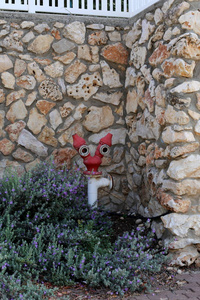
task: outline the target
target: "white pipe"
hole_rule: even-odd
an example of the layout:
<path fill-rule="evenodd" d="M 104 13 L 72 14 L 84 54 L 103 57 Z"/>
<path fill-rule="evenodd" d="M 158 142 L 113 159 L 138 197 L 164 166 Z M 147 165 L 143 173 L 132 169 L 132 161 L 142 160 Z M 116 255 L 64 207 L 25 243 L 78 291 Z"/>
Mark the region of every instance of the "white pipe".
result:
<path fill-rule="evenodd" d="M 88 204 L 95 208 L 97 207 L 98 189 L 98 188 L 103 187 L 109 186 L 110 190 L 112 187 L 112 179 L 111 175 L 110 178 L 94 177 L 89 178 L 88 183 Z"/>

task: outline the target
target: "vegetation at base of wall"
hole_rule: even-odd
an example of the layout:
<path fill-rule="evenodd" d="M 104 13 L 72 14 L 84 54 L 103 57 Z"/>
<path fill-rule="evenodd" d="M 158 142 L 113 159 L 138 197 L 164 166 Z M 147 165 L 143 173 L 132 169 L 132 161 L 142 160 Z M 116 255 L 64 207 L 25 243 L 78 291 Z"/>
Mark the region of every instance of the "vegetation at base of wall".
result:
<path fill-rule="evenodd" d="M 10 172 L 4 175 L 0 182 L 0 193 L 1 197 L 0 208 L 0 226 L 1 230 L 0 241 L 0 299 L 43 299 L 53 294 L 54 290 L 46 288 L 44 283 L 50 283 L 57 286 L 64 285 L 71 285 L 77 282 L 85 282 L 92 286 L 104 286 L 119 294 L 123 294 L 128 290 L 133 291 L 143 289 L 147 284 L 149 274 L 159 271 L 166 258 L 165 252 L 156 252 L 153 247 L 154 241 L 154 233 L 149 230 L 146 236 L 139 229 L 131 233 L 126 233 L 111 244 L 111 229 L 112 225 L 110 219 L 106 213 L 99 209 L 94 209 L 87 205 L 86 186 L 85 179 L 78 170 L 70 171 L 65 168 L 58 170 L 53 163 L 43 163 L 21 177 Z"/>

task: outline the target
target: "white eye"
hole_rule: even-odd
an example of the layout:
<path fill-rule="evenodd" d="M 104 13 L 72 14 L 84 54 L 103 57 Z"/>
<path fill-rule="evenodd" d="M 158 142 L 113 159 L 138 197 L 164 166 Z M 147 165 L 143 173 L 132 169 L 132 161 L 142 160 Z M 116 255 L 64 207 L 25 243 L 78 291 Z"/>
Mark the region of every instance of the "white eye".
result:
<path fill-rule="evenodd" d="M 79 149 L 79 154 L 84 157 L 88 156 L 89 152 L 89 147 L 86 145 L 82 145 Z"/>
<path fill-rule="evenodd" d="M 103 155 L 108 155 L 110 152 L 110 147 L 107 145 L 105 144 L 101 146 L 99 151 L 101 151 L 99 152 Z"/>

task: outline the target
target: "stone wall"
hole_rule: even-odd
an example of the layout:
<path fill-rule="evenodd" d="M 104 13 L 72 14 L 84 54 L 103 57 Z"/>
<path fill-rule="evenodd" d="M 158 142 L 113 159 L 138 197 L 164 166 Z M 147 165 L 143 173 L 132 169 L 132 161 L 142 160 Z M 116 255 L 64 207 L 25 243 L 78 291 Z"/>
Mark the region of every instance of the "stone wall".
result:
<path fill-rule="evenodd" d="M 84 18 L 13 14 L 0 13 L 0 75 L 1 79 L 0 100 L 0 125 L 1 133 L 0 146 L 1 160 L 0 165 L 1 173 L 10 165 L 16 167 L 19 173 L 28 170 L 41 160 L 47 160 L 52 154 L 59 165 L 65 161 L 70 168 L 74 163 L 83 169 L 82 161 L 72 147 L 72 134 L 76 133 L 85 138 L 93 154 L 100 138 L 109 132 L 113 134 L 113 146 L 110 156 L 104 158 L 102 167 L 103 175 L 112 174 L 114 181 L 114 189 L 110 192 L 105 189 L 99 192 L 99 202 L 112 211 L 127 211 L 134 214 L 138 213 L 145 217 L 161 217 L 163 223 L 153 223 L 158 235 L 167 234 L 166 242 L 175 253 L 174 262 L 181 265 L 199 261 L 200 237 L 200 207 L 199 203 L 200 181 L 199 145 L 200 127 L 200 85 L 199 74 L 200 40 L 198 36 L 200 32 L 199 18 L 200 1 L 190 1 L 169 0 L 160 2 L 138 16 L 130 20 L 122 20 L 98 18 Z"/>

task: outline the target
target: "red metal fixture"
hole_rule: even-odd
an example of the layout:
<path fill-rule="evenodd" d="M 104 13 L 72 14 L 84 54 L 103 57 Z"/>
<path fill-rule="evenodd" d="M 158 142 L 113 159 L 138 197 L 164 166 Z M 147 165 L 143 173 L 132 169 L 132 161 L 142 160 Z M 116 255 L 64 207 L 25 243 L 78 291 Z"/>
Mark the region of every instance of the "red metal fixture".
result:
<path fill-rule="evenodd" d="M 83 162 L 87 168 L 87 171 L 84 171 L 84 174 L 89 175 L 100 175 L 103 173 L 98 171 L 99 166 L 101 165 L 103 156 L 109 153 L 111 145 L 112 145 L 112 134 L 108 133 L 105 137 L 101 138 L 98 145 L 94 156 L 91 156 L 88 145 L 87 145 L 85 140 L 81 137 L 76 134 L 73 135 L 73 147 L 78 151 L 80 155 L 83 159 Z"/>

